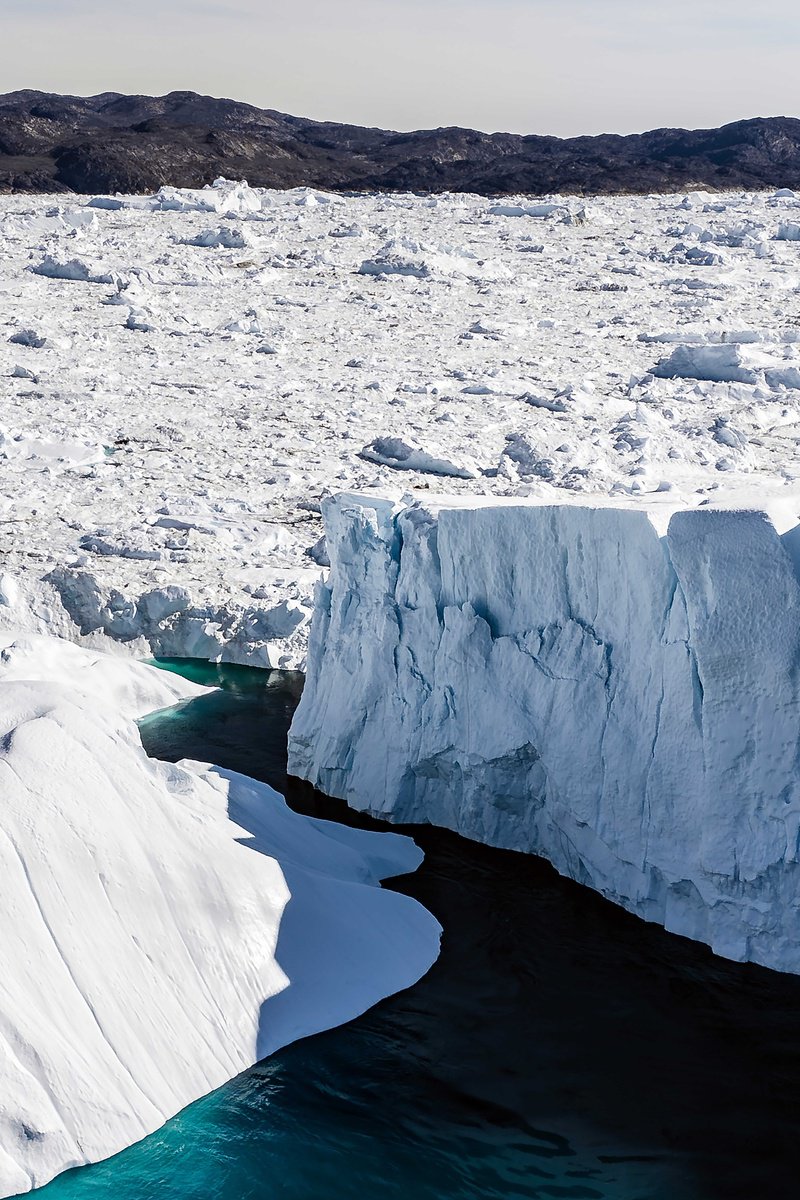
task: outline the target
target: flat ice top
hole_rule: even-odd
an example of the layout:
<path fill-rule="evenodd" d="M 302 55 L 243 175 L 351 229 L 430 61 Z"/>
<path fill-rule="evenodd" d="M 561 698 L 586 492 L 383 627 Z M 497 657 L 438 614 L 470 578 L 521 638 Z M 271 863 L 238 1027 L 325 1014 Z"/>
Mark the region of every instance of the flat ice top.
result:
<path fill-rule="evenodd" d="M 761 512 L 767 515 L 780 535 L 800 525 L 800 492 L 766 486 L 759 490 L 747 485 L 737 488 L 729 488 L 712 501 L 702 501 L 699 506 L 689 506 L 670 492 L 635 497 L 621 496 L 595 496 L 580 494 L 525 496 L 481 496 L 434 494 L 416 489 L 407 491 L 400 496 L 390 489 L 378 493 L 370 490 L 338 493 L 336 497 L 343 502 L 363 507 L 385 506 L 395 511 L 413 504 L 418 505 L 433 516 L 438 516 L 442 511 L 456 509 L 464 511 L 485 508 L 568 507 L 590 509 L 611 509 L 645 513 L 659 534 L 664 533 L 673 514 L 691 507 L 702 507 L 710 511 Z"/>
<path fill-rule="evenodd" d="M 56 568 L 69 621 L 126 641 L 141 635 L 152 648 L 291 666 L 303 663 L 312 589 L 325 553 L 308 554 L 322 535 L 318 502 L 334 490 L 445 493 L 483 502 L 525 499 L 643 506 L 655 512 L 706 504 L 783 509 L 785 527 L 800 513 L 800 200 L 789 194 L 725 194 L 503 203 L 472 196 L 336 198 L 304 190 L 279 194 L 226 185 L 196 193 L 171 191 L 102 208 L 81 197 L 0 198 L 0 550 L 28 605 L 27 628 L 57 626 L 51 601 L 35 589 Z M 171 597 L 140 605 L 142 595 L 166 588 Z"/>

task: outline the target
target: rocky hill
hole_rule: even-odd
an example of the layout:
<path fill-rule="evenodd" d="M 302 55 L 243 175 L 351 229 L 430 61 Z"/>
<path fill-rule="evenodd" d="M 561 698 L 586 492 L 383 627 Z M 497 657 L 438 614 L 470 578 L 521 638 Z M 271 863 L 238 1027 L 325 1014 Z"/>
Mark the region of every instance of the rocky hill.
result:
<path fill-rule="evenodd" d="M 587 194 L 664 191 L 691 187 L 722 188 L 800 187 L 800 120 L 785 117 L 753 118 L 710 130 L 661 129 L 634 135 L 605 135 L 564 139 L 538 135 L 490 134 L 454 127 L 403 133 L 299 118 L 233 101 L 179 91 L 158 98 L 107 93 L 85 98 L 19 90 L 0 97 L 0 191 L 66 192 L 149 191 L 163 185 L 200 186 L 220 175 L 246 179 L 256 186 L 290 187 L 304 185 L 343 190 L 471 191 L 486 194 L 568 192 Z"/>

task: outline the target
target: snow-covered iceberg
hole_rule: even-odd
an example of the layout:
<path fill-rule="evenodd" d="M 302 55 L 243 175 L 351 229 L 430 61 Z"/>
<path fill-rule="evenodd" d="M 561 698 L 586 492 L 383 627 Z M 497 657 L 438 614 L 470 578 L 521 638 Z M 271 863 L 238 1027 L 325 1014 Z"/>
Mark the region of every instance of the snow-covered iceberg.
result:
<path fill-rule="evenodd" d="M 0 1196 L 29 1190 L 69 1167 L 102 1158 L 151 1132 L 176 1111 L 283 1044 L 352 1018 L 386 995 L 409 985 L 428 969 L 437 954 L 439 926 L 415 900 L 377 887 L 379 879 L 414 869 L 422 856 L 409 838 L 354 830 L 293 814 L 273 789 L 236 774 L 198 763 L 165 764 L 145 757 L 132 716 L 200 690 L 150 668 L 43 637 L 8 644 L 0 656 L 0 861 L 3 882 L 0 950 Z"/>
<path fill-rule="evenodd" d="M 558 869 L 642 917 L 712 946 L 721 955 L 800 973 L 800 598 L 796 528 L 784 533 L 761 511 L 666 511 L 581 504 L 438 502 L 435 507 L 342 494 L 324 509 L 331 574 L 318 592 L 305 691 L 290 733 L 290 771 L 354 806 L 402 822 L 432 822 L 490 844 L 545 855 Z"/>

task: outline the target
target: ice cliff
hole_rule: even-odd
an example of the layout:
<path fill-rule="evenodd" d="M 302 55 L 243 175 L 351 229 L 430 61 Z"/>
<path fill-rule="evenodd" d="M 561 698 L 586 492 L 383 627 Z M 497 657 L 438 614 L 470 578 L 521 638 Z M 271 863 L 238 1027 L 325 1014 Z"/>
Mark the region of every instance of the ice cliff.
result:
<path fill-rule="evenodd" d="M 0 1196 L 12 1195 L 44 1183 L 61 1170 L 112 1154 L 155 1129 L 176 1111 L 287 1042 L 349 1020 L 386 995 L 414 983 L 437 956 L 439 925 L 415 900 L 377 887 L 378 879 L 415 869 L 422 856 L 409 838 L 358 831 L 293 814 L 274 790 L 242 776 L 198 763 L 165 764 L 146 758 L 132 717 L 200 690 L 152 668 L 99 654 L 50 638 L 32 637 L 8 644 L 0 655 L 0 867 L 2 878 L 0 1005 Z"/>
<path fill-rule="evenodd" d="M 290 734 L 290 771 L 356 807 L 397 821 L 435 823 L 490 844 L 544 855 L 559 870 L 642 917 L 711 946 L 719 955 L 800 973 L 800 590 L 796 569 L 797 529 L 783 533 L 763 511 L 674 511 L 574 504 L 437 502 L 436 507 L 341 494 L 324 510 L 332 572 L 318 592 L 306 688 Z"/>

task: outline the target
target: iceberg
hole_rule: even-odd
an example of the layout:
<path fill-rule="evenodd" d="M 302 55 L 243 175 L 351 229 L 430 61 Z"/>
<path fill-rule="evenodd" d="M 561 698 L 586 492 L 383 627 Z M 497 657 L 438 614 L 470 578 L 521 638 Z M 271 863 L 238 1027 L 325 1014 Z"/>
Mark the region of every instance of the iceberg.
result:
<path fill-rule="evenodd" d="M 324 505 L 330 575 L 318 588 L 305 689 L 291 729 L 289 771 L 355 807 L 398 822 L 431 822 L 492 845 L 543 855 L 560 871 L 641 917 L 711 946 L 719 955 L 800 974 L 800 599 L 797 515 L 784 519 L 755 510 L 646 508 L 610 501 L 557 504 L 438 499 L 434 504 L 343 494 Z"/>
<path fill-rule="evenodd" d="M 338 1025 L 422 976 L 437 956 L 440 926 L 414 899 L 378 888 L 379 879 L 415 869 L 422 855 L 408 837 L 355 830 L 294 814 L 272 788 L 237 774 L 195 762 L 166 764 L 145 757 L 133 716 L 204 690 L 149 667 L 45 637 L 6 638 L 0 659 L 0 866 L 3 878 L 3 918 L 0 929 L 0 1196 L 29 1191 L 69 1168 L 108 1156 L 150 1133 L 177 1111 L 289 1041 Z"/>

